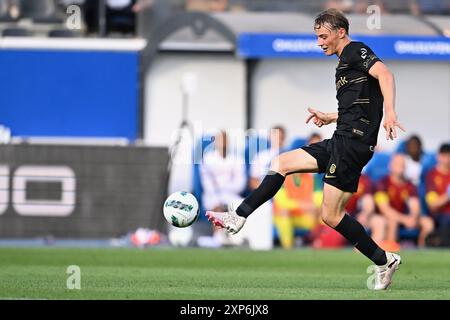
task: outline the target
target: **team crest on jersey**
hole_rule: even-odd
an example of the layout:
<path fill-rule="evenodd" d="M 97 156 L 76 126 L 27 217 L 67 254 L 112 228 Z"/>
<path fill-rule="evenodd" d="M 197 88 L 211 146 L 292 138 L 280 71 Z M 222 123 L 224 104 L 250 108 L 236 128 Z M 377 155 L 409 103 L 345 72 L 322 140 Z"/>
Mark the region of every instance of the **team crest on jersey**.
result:
<path fill-rule="evenodd" d="M 336 170 L 336 166 L 337 165 L 333 164 L 331 165 L 329 170 L 330 174 L 334 174 Z"/>

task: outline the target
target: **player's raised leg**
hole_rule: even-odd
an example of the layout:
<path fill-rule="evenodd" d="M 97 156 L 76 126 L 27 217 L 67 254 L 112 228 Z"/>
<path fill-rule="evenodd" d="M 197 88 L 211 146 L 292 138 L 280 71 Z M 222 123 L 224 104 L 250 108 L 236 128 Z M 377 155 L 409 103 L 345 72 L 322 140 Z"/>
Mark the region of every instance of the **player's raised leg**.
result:
<path fill-rule="evenodd" d="M 349 241 L 362 253 L 377 265 L 376 272 L 376 281 L 373 289 L 378 290 L 386 289 L 391 283 L 394 272 L 398 269 L 401 259 L 399 255 L 392 253 L 386 252 L 378 246 L 366 232 L 363 226 L 349 215 L 345 213 L 345 206 L 353 193 L 343 191 L 325 182 L 324 187 L 324 195 L 322 211 L 322 219 L 327 225 L 333 228 L 345 237 Z"/>
<path fill-rule="evenodd" d="M 276 157 L 272 160 L 269 172 L 258 187 L 246 197 L 239 207 L 234 210 L 233 208 L 227 212 L 217 212 L 207 211 L 206 215 L 211 222 L 218 226 L 225 228 L 232 233 L 237 233 L 243 226 L 248 216 L 264 203 L 273 197 L 282 186 L 287 174 L 297 172 L 318 172 L 317 160 L 303 149 L 297 149 L 295 150 L 283 153 Z"/>

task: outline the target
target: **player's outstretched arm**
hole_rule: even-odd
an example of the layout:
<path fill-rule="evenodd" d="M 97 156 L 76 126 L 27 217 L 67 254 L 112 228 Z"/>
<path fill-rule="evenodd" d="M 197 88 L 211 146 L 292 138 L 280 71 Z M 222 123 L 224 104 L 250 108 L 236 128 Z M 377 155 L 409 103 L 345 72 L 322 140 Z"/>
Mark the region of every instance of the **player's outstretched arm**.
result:
<path fill-rule="evenodd" d="M 397 136 L 396 126 L 403 131 L 405 131 L 402 125 L 398 122 L 397 117 L 395 110 L 395 80 L 393 75 L 391 71 L 387 68 L 385 64 L 378 60 L 369 70 L 369 74 L 378 80 L 380 85 L 384 100 L 384 109 L 385 116 L 383 126 L 386 131 L 386 139 L 389 140 L 389 139 L 394 140 Z"/>
<path fill-rule="evenodd" d="M 323 125 L 327 125 L 331 123 L 336 122 L 338 117 L 338 113 L 324 113 L 317 110 L 309 107 L 308 110 L 310 113 L 306 121 L 307 124 L 310 120 L 313 120 L 314 124 L 318 126 L 318 127 L 322 127 Z"/>

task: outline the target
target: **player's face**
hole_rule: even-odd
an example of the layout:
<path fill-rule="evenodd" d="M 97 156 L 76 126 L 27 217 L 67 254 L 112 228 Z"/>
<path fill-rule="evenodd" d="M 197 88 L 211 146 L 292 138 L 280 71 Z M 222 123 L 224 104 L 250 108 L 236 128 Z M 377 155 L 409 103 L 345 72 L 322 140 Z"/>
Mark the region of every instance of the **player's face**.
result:
<path fill-rule="evenodd" d="M 321 25 L 319 28 L 315 28 L 315 32 L 317 37 L 318 45 L 328 57 L 338 52 L 337 48 L 341 38 L 338 31 L 333 29 L 329 26 L 325 25 Z"/>
<path fill-rule="evenodd" d="M 412 140 L 410 140 L 407 145 L 407 153 L 413 157 L 414 158 L 419 158 L 421 153 L 422 153 L 420 142 L 414 139 Z"/>

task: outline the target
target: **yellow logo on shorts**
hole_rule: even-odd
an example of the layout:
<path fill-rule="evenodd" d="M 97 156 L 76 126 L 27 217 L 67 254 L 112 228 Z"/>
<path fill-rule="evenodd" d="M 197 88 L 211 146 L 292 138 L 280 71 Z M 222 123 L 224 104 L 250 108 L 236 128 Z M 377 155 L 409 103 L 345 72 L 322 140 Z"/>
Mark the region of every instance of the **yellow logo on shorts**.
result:
<path fill-rule="evenodd" d="M 333 164 L 331 165 L 329 170 L 330 174 L 334 174 L 336 170 L 336 166 L 337 165 Z"/>

